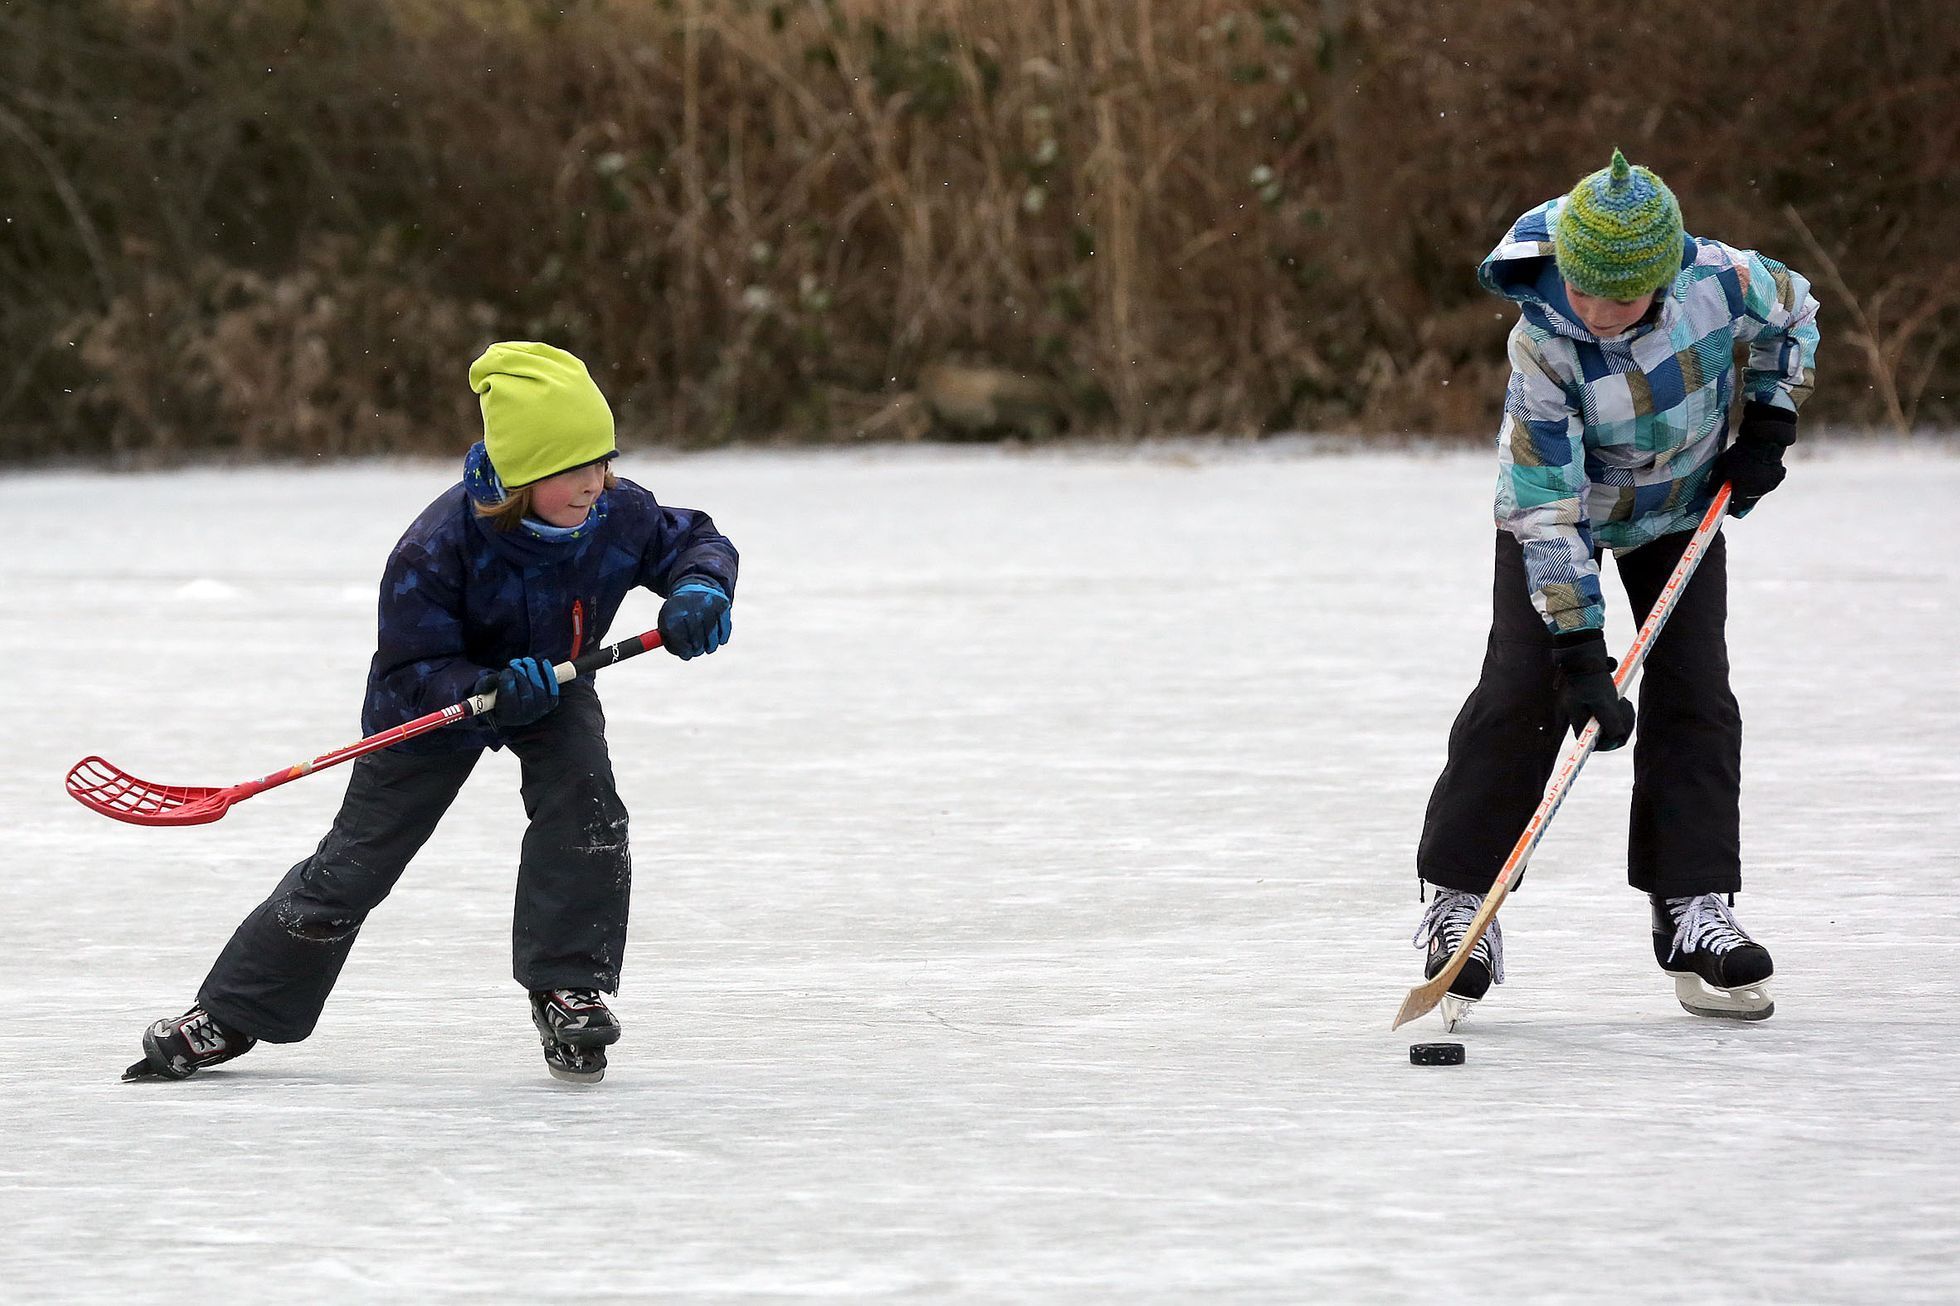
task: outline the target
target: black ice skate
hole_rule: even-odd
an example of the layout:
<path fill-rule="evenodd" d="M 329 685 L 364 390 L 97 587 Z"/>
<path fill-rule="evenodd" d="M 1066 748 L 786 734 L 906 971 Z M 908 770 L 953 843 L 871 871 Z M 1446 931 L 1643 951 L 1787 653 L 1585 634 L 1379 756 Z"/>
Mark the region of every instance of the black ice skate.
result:
<path fill-rule="evenodd" d="M 1484 895 L 1432 886 L 1430 902 L 1412 941 L 1416 947 L 1426 947 L 1425 978 L 1432 979 L 1443 970 L 1468 931 L 1470 923 L 1483 904 Z M 1501 924 L 1494 919 L 1473 948 L 1470 957 L 1441 999 L 1440 1009 L 1447 1029 L 1452 1030 L 1486 994 L 1492 983 L 1504 983 Z"/>
<path fill-rule="evenodd" d="M 555 989 L 531 993 L 533 1021 L 541 1037 L 546 1065 L 553 1077 L 570 1082 L 596 1083 L 603 1078 L 606 1067 L 605 1047 L 618 1040 L 622 1029 L 597 991 L 590 989 Z"/>
<path fill-rule="evenodd" d="M 124 1081 L 153 1077 L 177 1080 L 188 1078 L 199 1070 L 243 1055 L 256 1044 L 255 1038 L 220 1023 L 200 1006 L 194 1006 L 180 1017 L 158 1020 L 146 1030 L 143 1036 L 144 1059 L 129 1067 L 122 1076 Z"/>
<path fill-rule="evenodd" d="M 1677 997 L 1683 1009 L 1695 1015 L 1753 1021 L 1770 1018 L 1775 1008 L 1765 987 L 1774 970 L 1769 952 L 1742 931 L 1723 895 L 1711 893 L 1697 896 L 1665 899 L 1651 895 L 1654 951 L 1662 970 L 1675 980 Z"/>

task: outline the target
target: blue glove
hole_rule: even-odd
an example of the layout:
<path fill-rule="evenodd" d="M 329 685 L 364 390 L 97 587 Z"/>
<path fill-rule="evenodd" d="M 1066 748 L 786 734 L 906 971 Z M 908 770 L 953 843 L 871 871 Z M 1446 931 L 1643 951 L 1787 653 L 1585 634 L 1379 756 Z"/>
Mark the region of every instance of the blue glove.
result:
<path fill-rule="evenodd" d="M 488 672 L 478 680 L 472 693 L 480 694 L 494 688 L 498 697 L 490 713 L 491 720 L 501 728 L 512 729 L 528 725 L 543 717 L 559 704 L 560 691 L 554 668 L 548 660 L 534 657 L 512 659 L 505 670 Z"/>
<path fill-rule="evenodd" d="M 664 648 L 684 660 L 711 653 L 729 640 L 731 632 L 730 599 L 718 586 L 706 581 L 693 581 L 679 586 L 661 607 L 657 624 Z"/>

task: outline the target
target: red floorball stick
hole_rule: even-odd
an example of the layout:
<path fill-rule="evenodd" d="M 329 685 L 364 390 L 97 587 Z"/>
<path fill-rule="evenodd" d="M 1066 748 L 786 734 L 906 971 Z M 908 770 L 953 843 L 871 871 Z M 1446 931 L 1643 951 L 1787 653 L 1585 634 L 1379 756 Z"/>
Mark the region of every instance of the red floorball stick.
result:
<path fill-rule="evenodd" d="M 138 779 L 99 757 L 87 757 L 73 766 L 66 777 L 67 792 L 83 805 L 113 819 L 144 826 L 173 826 L 211 823 L 221 818 L 235 804 L 266 790 L 492 710 L 497 699 L 494 689 L 273 774 L 226 788 L 161 785 Z M 651 630 L 555 666 L 556 679 L 562 684 L 661 646 L 659 631 Z"/>
<path fill-rule="evenodd" d="M 1437 1006 L 1483 936 L 1596 745 L 1600 723 L 1592 719 L 1564 755 L 1548 783 L 1544 796 L 1447 964 L 1433 978 L 1410 989 L 1396 1015 L 1392 1029 L 1423 1015 Z M 1615 688 L 1623 691 L 1643 662 L 1720 525 L 1731 497 L 1731 485 L 1722 484 L 1614 676 Z"/>

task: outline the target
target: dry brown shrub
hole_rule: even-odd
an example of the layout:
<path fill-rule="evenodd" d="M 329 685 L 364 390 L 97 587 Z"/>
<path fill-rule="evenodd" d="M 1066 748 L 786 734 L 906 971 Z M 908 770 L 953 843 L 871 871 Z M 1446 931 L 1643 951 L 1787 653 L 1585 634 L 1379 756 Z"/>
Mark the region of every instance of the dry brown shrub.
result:
<path fill-rule="evenodd" d="M 77 0 L 0 11 L 0 207 L 15 218 L 0 245 L 0 383 L 0 459 L 55 451 L 328 453 L 402 447 L 454 450 L 469 438 L 468 358 L 495 336 L 547 338 L 585 355 L 637 437 L 697 445 L 758 436 L 839 439 L 917 431 L 902 402 L 933 363 L 1003 368 L 1054 389 L 1073 431 L 1488 431 L 1501 385 L 1507 308 L 1477 291 L 1471 269 L 1513 216 L 1600 165 L 1616 143 L 1669 177 L 1696 232 L 1760 248 L 1811 274 L 1825 303 L 1823 373 L 1813 414 L 1846 423 L 1953 423 L 1960 310 L 1953 160 L 1960 151 L 1960 53 L 1938 0 L 1820 0 L 1792 23 L 1733 22 L 1687 0 L 1659 0 L 1593 23 L 1567 4 L 1444 5 L 1378 0 L 1279 5 L 1205 0 L 668 0 L 159 3 Z"/>

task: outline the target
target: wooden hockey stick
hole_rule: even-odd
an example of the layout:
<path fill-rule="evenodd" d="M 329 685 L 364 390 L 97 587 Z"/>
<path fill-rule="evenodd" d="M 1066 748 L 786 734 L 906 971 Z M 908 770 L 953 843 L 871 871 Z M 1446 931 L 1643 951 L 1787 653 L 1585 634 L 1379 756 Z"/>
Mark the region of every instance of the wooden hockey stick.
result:
<path fill-rule="evenodd" d="M 1448 963 L 1432 978 L 1408 990 L 1391 1028 L 1398 1028 L 1436 1008 L 1488 928 L 1586 761 L 1595 750 L 1600 723 L 1594 718 L 1565 751 L 1540 802 Z M 1614 675 L 1615 687 L 1623 692 L 1643 662 L 1719 527 L 1731 496 L 1731 486 L 1722 484 Z"/>

